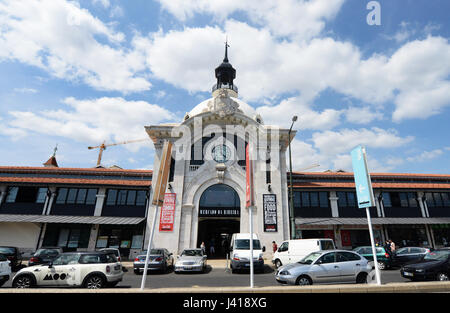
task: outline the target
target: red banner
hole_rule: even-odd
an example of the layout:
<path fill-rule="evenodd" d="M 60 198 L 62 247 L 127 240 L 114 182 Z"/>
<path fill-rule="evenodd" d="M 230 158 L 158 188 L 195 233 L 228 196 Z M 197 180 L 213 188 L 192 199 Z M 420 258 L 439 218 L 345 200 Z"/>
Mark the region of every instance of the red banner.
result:
<path fill-rule="evenodd" d="M 160 217 L 160 221 L 159 230 L 162 231 L 173 231 L 174 227 L 175 206 L 176 202 L 176 194 L 174 193 L 165 193 L 164 198 L 163 206 L 161 208 Z"/>
<path fill-rule="evenodd" d="M 341 236 L 342 246 L 352 246 L 350 231 L 348 230 L 341 230 Z"/>
<path fill-rule="evenodd" d="M 253 206 L 254 206 L 253 182 L 253 167 L 252 169 L 253 164 L 250 158 L 250 154 L 249 149 L 250 149 L 249 144 L 247 144 L 246 151 L 246 206 L 247 208 Z"/>

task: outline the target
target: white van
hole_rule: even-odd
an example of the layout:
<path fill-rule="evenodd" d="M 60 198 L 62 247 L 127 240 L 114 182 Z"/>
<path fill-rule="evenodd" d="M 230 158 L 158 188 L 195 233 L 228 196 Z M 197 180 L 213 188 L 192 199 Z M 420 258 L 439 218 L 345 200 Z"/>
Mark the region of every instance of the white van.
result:
<path fill-rule="evenodd" d="M 325 250 L 336 250 L 333 239 L 298 239 L 290 240 L 282 242 L 278 249 L 274 254 L 272 259 L 272 263 L 278 268 L 283 265 L 294 263 L 299 261 L 307 255 L 313 252 Z"/>
<path fill-rule="evenodd" d="M 230 266 L 233 274 L 236 270 L 250 269 L 250 233 L 234 233 L 232 237 L 230 244 L 230 260 L 231 258 Z M 253 264 L 255 271 L 262 272 L 264 271 L 264 265 L 263 252 L 265 252 L 265 247 L 261 247 L 261 243 L 256 234 L 253 234 Z"/>

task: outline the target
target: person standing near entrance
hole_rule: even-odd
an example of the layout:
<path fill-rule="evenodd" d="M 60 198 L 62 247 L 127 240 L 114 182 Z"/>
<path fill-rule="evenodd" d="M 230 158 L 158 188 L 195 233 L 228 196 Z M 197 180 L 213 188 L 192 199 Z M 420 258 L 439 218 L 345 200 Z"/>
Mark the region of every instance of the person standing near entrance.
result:
<path fill-rule="evenodd" d="M 278 247 L 275 241 L 273 241 L 272 244 L 273 249 L 273 253 L 275 253 L 277 251 Z"/>
<path fill-rule="evenodd" d="M 210 254 L 212 257 L 215 253 L 214 240 L 211 240 L 210 247 Z"/>
<path fill-rule="evenodd" d="M 391 240 L 389 240 L 391 251 L 392 254 L 395 253 L 396 248 L 395 243 Z"/>
<path fill-rule="evenodd" d="M 204 242 L 202 241 L 201 245 L 200 246 L 201 249 L 204 255 L 206 255 L 206 247 Z"/>

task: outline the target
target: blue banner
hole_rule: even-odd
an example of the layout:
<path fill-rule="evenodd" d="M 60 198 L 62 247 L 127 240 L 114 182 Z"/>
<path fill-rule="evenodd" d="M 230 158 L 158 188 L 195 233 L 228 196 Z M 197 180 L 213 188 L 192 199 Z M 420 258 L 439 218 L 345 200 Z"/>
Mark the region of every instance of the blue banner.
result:
<path fill-rule="evenodd" d="M 368 170 L 365 149 L 360 146 L 351 151 L 352 163 L 354 174 L 355 185 L 358 203 L 358 207 L 361 208 L 374 207 L 375 205 L 370 177 Z"/>

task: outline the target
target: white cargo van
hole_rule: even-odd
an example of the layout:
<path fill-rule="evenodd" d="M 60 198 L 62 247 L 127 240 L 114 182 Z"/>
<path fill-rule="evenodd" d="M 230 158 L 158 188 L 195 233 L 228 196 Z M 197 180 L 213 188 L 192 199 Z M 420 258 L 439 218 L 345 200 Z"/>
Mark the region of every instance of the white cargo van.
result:
<path fill-rule="evenodd" d="M 297 239 L 285 241 L 281 243 L 278 249 L 274 254 L 272 259 L 272 263 L 278 268 L 283 265 L 294 263 L 299 261 L 307 255 L 313 252 L 317 251 L 328 250 L 332 250 L 336 249 L 334 243 L 333 239 L 322 239 Z"/>
<path fill-rule="evenodd" d="M 230 266 L 233 273 L 239 270 L 243 270 L 250 269 L 250 233 L 234 233 L 232 237 L 230 244 L 230 260 L 231 258 Z M 261 247 L 261 243 L 256 234 L 253 234 L 253 263 L 255 271 L 260 272 L 264 272 L 264 265 L 263 252 L 265 251 L 265 247 Z"/>

